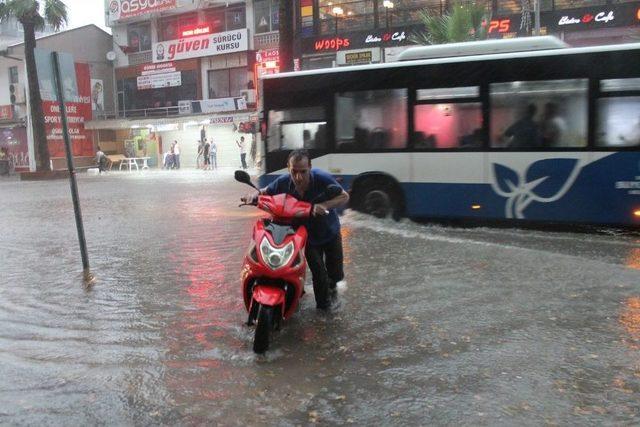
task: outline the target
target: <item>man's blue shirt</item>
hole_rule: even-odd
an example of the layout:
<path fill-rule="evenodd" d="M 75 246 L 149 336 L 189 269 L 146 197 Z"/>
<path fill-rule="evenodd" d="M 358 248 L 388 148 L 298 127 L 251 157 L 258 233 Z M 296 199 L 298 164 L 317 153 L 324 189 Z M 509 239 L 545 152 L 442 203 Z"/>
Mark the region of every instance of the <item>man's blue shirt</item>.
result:
<path fill-rule="evenodd" d="M 309 187 L 303 197 L 296 192 L 295 186 L 289 173 L 280 176 L 266 187 L 266 195 L 289 194 L 302 201 L 311 202 L 326 190 L 330 184 L 339 185 L 332 175 L 319 169 L 312 168 L 310 171 L 310 178 Z M 336 237 L 340 231 L 340 224 L 336 209 L 330 209 L 330 214 L 323 216 L 313 216 L 307 221 L 307 226 L 309 237 L 309 243 L 315 246 L 324 244 L 330 241 Z M 327 200 L 321 200 L 320 203 Z"/>

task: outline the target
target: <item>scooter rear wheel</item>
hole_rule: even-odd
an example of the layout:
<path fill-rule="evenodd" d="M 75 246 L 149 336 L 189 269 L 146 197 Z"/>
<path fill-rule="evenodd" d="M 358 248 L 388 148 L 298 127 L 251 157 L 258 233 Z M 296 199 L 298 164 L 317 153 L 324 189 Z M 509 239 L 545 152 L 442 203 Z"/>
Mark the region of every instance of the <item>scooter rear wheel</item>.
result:
<path fill-rule="evenodd" d="M 273 328 L 274 307 L 260 305 L 257 316 L 257 322 L 255 330 L 253 349 L 255 353 L 261 354 L 268 351 L 271 332 Z"/>

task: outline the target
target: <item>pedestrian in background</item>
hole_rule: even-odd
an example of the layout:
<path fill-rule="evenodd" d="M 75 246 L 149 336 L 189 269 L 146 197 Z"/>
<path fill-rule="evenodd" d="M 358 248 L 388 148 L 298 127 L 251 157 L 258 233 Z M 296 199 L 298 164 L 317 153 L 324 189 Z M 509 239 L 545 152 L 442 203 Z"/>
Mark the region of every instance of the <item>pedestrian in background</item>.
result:
<path fill-rule="evenodd" d="M 217 145 L 214 139 L 212 138 L 210 142 L 210 152 L 209 150 L 210 158 L 210 165 L 211 169 L 217 169 Z"/>
<path fill-rule="evenodd" d="M 205 142 L 204 138 L 203 140 L 200 140 L 198 145 L 196 162 L 196 166 L 198 169 L 204 166 L 203 158 L 203 154 Z"/>
<path fill-rule="evenodd" d="M 178 143 L 177 140 L 174 140 L 173 145 L 173 150 L 175 167 L 176 169 L 180 169 L 180 148 Z"/>
<path fill-rule="evenodd" d="M 203 170 L 209 170 L 210 168 L 210 145 L 206 138 L 204 140 L 203 154 L 203 158 L 204 162 Z"/>
<path fill-rule="evenodd" d="M 237 144 L 240 149 L 240 155 L 242 167 L 243 169 L 247 169 L 246 159 L 247 149 L 245 140 L 244 136 L 241 136 L 240 141 L 236 140 Z"/>

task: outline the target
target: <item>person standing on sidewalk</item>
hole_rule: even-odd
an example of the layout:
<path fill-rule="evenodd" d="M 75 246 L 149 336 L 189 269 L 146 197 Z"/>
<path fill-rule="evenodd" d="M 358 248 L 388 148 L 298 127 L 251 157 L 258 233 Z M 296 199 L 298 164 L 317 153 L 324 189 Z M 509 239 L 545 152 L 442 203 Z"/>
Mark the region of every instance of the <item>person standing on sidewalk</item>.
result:
<path fill-rule="evenodd" d="M 204 163 L 203 168 L 203 170 L 208 170 L 211 168 L 210 163 L 210 145 L 206 138 L 204 139 L 203 156 Z"/>
<path fill-rule="evenodd" d="M 241 159 L 242 169 L 247 169 L 246 159 L 247 149 L 247 144 L 246 144 L 244 136 L 241 136 L 240 141 L 236 140 L 236 142 L 240 149 L 240 157 Z"/>
<path fill-rule="evenodd" d="M 217 145 L 213 137 L 210 143 L 210 152 L 209 150 L 210 158 L 210 163 L 211 169 L 217 169 Z"/>
<path fill-rule="evenodd" d="M 174 140 L 173 146 L 174 160 L 175 167 L 176 169 L 180 169 L 180 149 L 177 140 Z"/>

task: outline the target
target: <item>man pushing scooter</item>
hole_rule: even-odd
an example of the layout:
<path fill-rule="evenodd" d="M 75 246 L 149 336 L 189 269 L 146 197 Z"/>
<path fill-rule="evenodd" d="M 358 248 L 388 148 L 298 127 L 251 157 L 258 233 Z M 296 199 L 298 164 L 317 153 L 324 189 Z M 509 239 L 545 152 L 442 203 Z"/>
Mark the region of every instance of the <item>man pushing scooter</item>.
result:
<path fill-rule="evenodd" d="M 343 253 L 339 218 L 335 209 L 345 205 L 349 199 L 348 193 L 343 189 L 339 195 L 325 202 L 314 204 L 312 214 L 308 221 L 308 238 L 305 250 L 305 254 L 312 276 L 313 286 L 317 308 L 323 310 L 329 310 L 331 303 L 337 299 L 337 283 L 343 279 Z M 312 202 L 318 196 L 325 192 L 330 185 L 339 185 L 335 179 L 327 172 L 317 169 L 312 169 L 309 153 L 305 150 L 293 150 L 288 157 L 287 164 L 289 173 L 280 176 L 265 188 L 259 190 L 260 195 L 290 194 L 301 201 Z M 256 200 L 257 195 L 250 195 L 243 198 L 244 201 Z"/>

